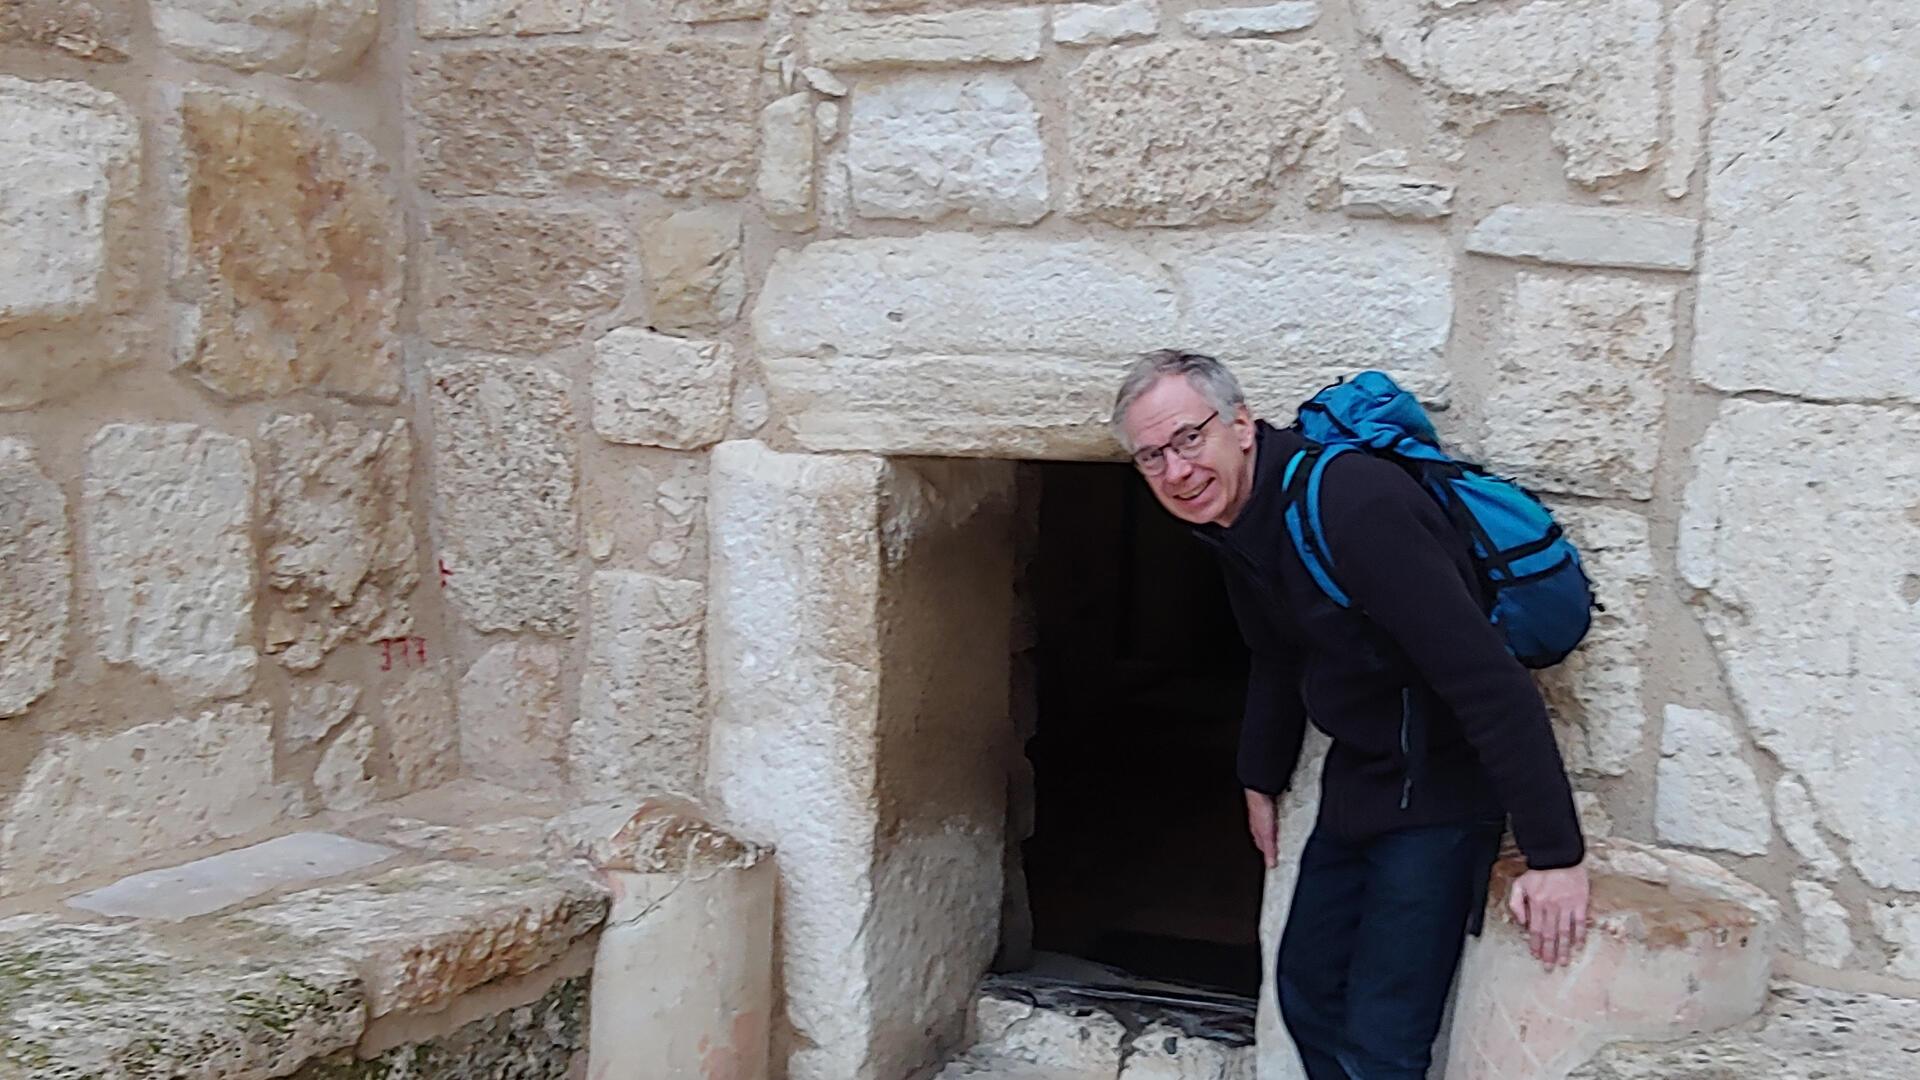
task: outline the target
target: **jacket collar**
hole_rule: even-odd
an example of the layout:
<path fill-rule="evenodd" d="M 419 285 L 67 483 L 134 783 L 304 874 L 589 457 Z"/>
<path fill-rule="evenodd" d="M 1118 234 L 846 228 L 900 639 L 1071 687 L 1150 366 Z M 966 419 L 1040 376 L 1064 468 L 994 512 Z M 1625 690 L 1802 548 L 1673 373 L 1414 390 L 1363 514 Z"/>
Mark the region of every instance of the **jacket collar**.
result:
<path fill-rule="evenodd" d="M 1264 420 L 1257 420 L 1255 471 L 1251 490 L 1246 504 L 1232 526 L 1224 527 L 1209 523 L 1192 527 L 1197 536 L 1214 543 L 1257 541 L 1283 528 L 1284 494 L 1281 489 L 1286 465 L 1295 453 L 1306 445 L 1304 437 L 1291 429 L 1276 428 Z"/>

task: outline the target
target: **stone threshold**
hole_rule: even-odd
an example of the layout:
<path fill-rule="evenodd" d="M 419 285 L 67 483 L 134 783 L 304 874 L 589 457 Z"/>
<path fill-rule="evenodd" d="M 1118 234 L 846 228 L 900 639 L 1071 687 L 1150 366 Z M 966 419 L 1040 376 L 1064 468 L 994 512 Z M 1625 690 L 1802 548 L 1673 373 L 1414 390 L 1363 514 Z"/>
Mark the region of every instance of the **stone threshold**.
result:
<path fill-rule="evenodd" d="M 515 813 L 529 807 L 485 786 L 462 783 L 361 812 L 348 820 L 297 822 L 308 829 L 132 876 L 67 899 L 59 908 L 0 920 L 0 1076 L 122 1078 L 181 1075 L 237 1080 L 285 1076 L 366 1080 L 434 1075 L 492 1075 L 494 1057 L 511 1058 L 517 1080 L 560 1080 L 584 1051 L 589 968 L 609 903 L 606 887 L 577 862 L 541 856 L 550 817 Z"/>

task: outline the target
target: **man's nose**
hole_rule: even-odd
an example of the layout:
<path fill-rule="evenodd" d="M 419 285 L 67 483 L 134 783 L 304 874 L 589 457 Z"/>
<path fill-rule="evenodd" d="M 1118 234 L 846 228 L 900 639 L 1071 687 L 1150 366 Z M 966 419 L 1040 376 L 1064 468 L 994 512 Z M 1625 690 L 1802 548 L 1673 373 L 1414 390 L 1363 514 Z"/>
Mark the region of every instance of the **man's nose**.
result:
<path fill-rule="evenodd" d="M 1163 454 L 1166 481 L 1170 484 L 1177 483 L 1187 477 L 1193 470 L 1193 464 L 1182 456 L 1168 449 Z"/>

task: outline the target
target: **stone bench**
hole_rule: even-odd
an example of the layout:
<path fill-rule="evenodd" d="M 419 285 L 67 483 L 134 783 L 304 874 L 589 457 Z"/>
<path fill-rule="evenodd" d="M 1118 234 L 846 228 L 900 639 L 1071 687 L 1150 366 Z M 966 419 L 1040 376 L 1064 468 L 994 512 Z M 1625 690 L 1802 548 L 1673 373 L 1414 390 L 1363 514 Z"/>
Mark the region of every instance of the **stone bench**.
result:
<path fill-rule="evenodd" d="M 495 845 L 492 856 L 466 860 L 443 857 L 448 850 L 485 843 L 493 826 L 459 827 L 388 815 L 358 823 L 360 835 L 407 839 L 413 846 L 321 833 L 298 834 L 135 876 L 69 900 L 58 912 L 19 915 L 0 921 L 0 1077 L 111 1080 L 175 1076 L 230 1080 L 293 1076 L 302 1080 L 389 1080 L 433 1076 L 510 1076 L 517 1080 L 561 1080 L 585 1052 L 589 970 L 609 901 L 605 886 L 579 868 L 514 853 L 519 843 Z M 278 888 L 305 869 L 320 884 Z"/>

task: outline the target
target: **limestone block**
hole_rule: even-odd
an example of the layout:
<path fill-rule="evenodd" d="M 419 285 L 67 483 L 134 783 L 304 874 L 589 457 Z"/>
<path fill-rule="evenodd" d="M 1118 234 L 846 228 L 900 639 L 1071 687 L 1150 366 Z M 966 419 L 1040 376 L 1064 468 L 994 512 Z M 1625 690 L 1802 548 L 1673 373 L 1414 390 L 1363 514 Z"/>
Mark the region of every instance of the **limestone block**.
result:
<path fill-rule="evenodd" d="M 1668 63 L 1672 73 L 1669 93 L 1670 133 L 1662 165 L 1663 192 L 1672 199 L 1684 198 L 1690 190 L 1694 172 L 1699 168 L 1710 108 L 1707 71 L 1708 57 L 1707 31 L 1715 10 L 1711 0 L 1683 0 L 1668 14 Z"/>
<path fill-rule="evenodd" d="M 670 17 L 677 21 L 693 24 L 702 24 L 765 18 L 769 7 L 768 0 L 674 0 L 669 10 Z"/>
<path fill-rule="evenodd" d="M 134 285 L 133 234 L 137 229 L 140 150 L 139 124 L 130 109 L 116 96 L 74 81 L 31 82 L 0 75 L 0 331 L 0 409 L 23 408 L 75 391 L 129 360 L 129 340 L 137 335 L 112 321 L 130 305 Z M 0 40 L 13 19 L 34 19 L 33 28 L 60 35 L 60 23 L 36 5 L 0 7 Z M 59 14 L 61 21 L 89 7 Z"/>
<path fill-rule="evenodd" d="M 70 531 L 66 517 L 67 501 L 59 486 L 43 473 L 32 446 L 23 440 L 0 438 L 0 628 L 0 717 L 19 716 L 54 685 L 56 667 L 65 654 L 73 571 Z"/>
<path fill-rule="evenodd" d="M 154 858 L 179 847 L 242 835 L 270 824 L 281 815 L 285 798 L 274 788 L 271 719 L 260 706 L 232 704 L 196 716 L 143 724 L 112 735 L 60 735 L 50 738 L 26 772 L 0 831 L 0 892 L 15 893 Z"/>
<path fill-rule="evenodd" d="M 1648 594 L 1655 581 L 1649 522 L 1638 514 L 1606 507 L 1555 505 L 1553 513 L 1579 551 L 1602 610 L 1594 610 L 1588 636 L 1566 662 L 1537 674 L 1568 768 L 1583 775 L 1624 776 L 1641 748 L 1647 718 L 1641 698 L 1643 678 L 1641 655 L 1649 639 L 1650 615 Z"/>
<path fill-rule="evenodd" d="M 597 28 L 605 23 L 610 13 L 600 0 L 415 0 L 415 30 L 422 38 L 437 39 L 488 36 L 527 36 L 577 32 Z"/>
<path fill-rule="evenodd" d="M 364 982 L 369 1015 L 376 1018 L 403 1009 L 429 1009 L 496 978 L 529 972 L 555 960 L 578 938 L 598 928 L 609 907 L 605 892 L 585 879 L 559 874 L 536 863 L 502 868 L 463 863 L 439 862 L 389 871 L 365 882 L 305 890 L 269 904 L 221 918 L 215 927 L 234 934 L 268 934 L 356 970 Z"/>
<path fill-rule="evenodd" d="M 17 0 L 0 8 L 0 45 L 20 45 L 61 52 L 78 58 L 101 62 L 126 61 L 131 47 L 134 0 Z"/>
<path fill-rule="evenodd" d="M 626 293 L 629 238 L 617 221 L 594 210 L 539 210 L 460 205 L 435 209 L 429 226 L 432 257 L 422 274 L 427 307 L 421 313 L 422 331 L 436 343 L 511 352 L 541 352 L 575 343 L 590 320 L 614 310 Z"/>
<path fill-rule="evenodd" d="M 375 745 L 375 728 L 365 717 L 358 717 L 323 752 L 312 779 L 324 807 L 338 812 L 362 808 L 376 799 L 379 793 L 379 785 L 371 766 Z"/>
<path fill-rule="evenodd" d="M 408 422 L 394 419 L 383 431 L 346 420 L 328 424 L 308 413 L 271 418 L 259 429 L 268 465 L 263 533 L 267 582 L 277 594 L 279 632 L 270 636 L 267 649 L 294 671 L 310 670 L 348 636 L 370 641 L 409 635 L 414 627 L 409 595 L 419 582 L 418 555 L 409 503 L 413 447 Z"/>
<path fill-rule="evenodd" d="M 459 1077 L 463 1080 L 567 1080 L 579 1076 L 578 1057 L 586 1049 L 590 977 L 583 975 L 557 982 L 540 1000 L 479 1018 L 443 1036 L 420 1042 L 405 1043 L 364 1059 L 347 1052 L 313 1062 L 291 1075 L 290 1080 L 420 1080 L 437 1077 Z"/>
<path fill-rule="evenodd" d="M 378 34 L 380 0 L 153 0 L 153 22 L 159 38 L 174 53 L 190 60 L 221 65 L 243 72 L 261 71 L 301 78 L 324 78 L 343 74 L 355 64 Z"/>
<path fill-rule="evenodd" d="M 1451 216 L 1455 188 L 1453 184 L 1435 180 L 1389 174 L 1354 173 L 1342 175 L 1340 207 L 1348 216 L 1359 218 L 1394 218 L 1408 220 L 1434 220 Z"/>
<path fill-rule="evenodd" d="M 350 716 L 359 702 L 361 687 L 352 683 L 312 682 L 296 682 L 290 692 L 289 707 L 281 728 L 282 736 L 292 749 L 301 749 L 321 741 Z"/>
<path fill-rule="evenodd" d="M 1305 29 L 1317 22 L 1320 14 L 1318 0 L 1280 0 L 1275 3 L 1251 7 L 1204 9 L 1188 12 L 1183 21 L 1189 35 L 1197 39 L 1252 37 L 1283 34 Z"/>
<path fill-rule="evenodd" d="M 1920 476 L 1920 417 L 1885 408 L 1729 401 L 1696 450 L 1680 523 L 1678 564 L 1718 653 L 1733 696 L 1755 741 L 1805 784 L 1824 825 L 1846 843 L 1847 855 L 1864 878 L 1876 886 L 1920 890 L 1920 852 L 1911 841 L 1912 822 L 1920 821 L 1920 788 L 1907 781 L 1920 770 L 1920 746 L 1913 738 L 1907 701 L 1920 691 L 1920 612 L 1913 599 L 1920 587 L 1920 513 L 1914 509 Z M 1809 552 L 1832 552 L 1837 535 L 1845 535 L 1845 557 L 1809 557 Z"/>
<path fill-rule="evenodd" d="M 772 1012 L 772 971 L 775 875 L 768 853 L 709 824 L 698 807 L 678 800 L 648 800 L 637 809 L 630 803 L 594 808 L 599 814 L 577 815 L 561 829 L 570 835 L 564 846 L 591 856 L 614 893 L 608 928 L 602 935 L 595 955 L 589 1080 L 618 1080 L 630 1074 L 632 1062 L 646 1060 L 659 1075 L 699 1075 L 720 1060 L 732 1076 L 765 1076 Z M 683 978 L 689 970 L 703 973 L 696 984 Z"/>
<path fill-rule="evenodd" d="M 187 424 L 151 425 L 114 424 L 101 428 L 90 443 L 83 492 L 84 543 L 96 583 L 95 638 L 103 658 L 148 672 L 181 693 L 198 697 L 228 697 L 244 691 L 252 682 L 256 661 L 252 628 L 254 579 L 251 534 L 254 464 L 246 441 Z"/>
<path fill-rule="evenodd" d="M 308 886 L 320 880 L 353 872 L 399 855 L 397 850 L 328 833 L 300 832 L 163 869 L 136 874 L 68 900 L 68 906 L 102 915 L 168 921 L 178 921 L 214 912 L 279 889 Z"/>
<path fill-rule="evenodd" d="M 1782 981 L 1775 985 L 1760 1023 L 1704 1038 L 1652 1044 L 1620 1043 L 1602 1050 L 1592 1061 L 1568 1074 L 1568 1080 L 1721 1080 L 1725 1078 L 1767 1077 L 1779 1080 L 1817 1080 L 1845 1076 L 1892 1080 L 1910 1073 L 1915 1046 L 1920 1044 L 1920 1003 L 1913 999 L 1833 990 Z"/>
<path fill-rule="evenodd" d="M 1094 52 L 1068 75 L 1068 147 L 1074 181 L 1070 208 L 1075 215 L 1124 226 L 1197 224 L 1255 219 L 1274 207 L 1284 173 L 1318 171 L 1317 146 L 1327 143 L 1342 85 L 1336 56 L 1322 44 L 1228 41 L 1160 43 Z"/>
<path fill-rule="evenodd" d="M 1174 284 L 1158 261 L 1135 249 L 1098 241 L 1062 241 L 1008 234 L 927 233 L 911 237 L 824 241 L 777 253 L 751 315 L 757 349 L 763 355 L 838 355 L 880 357 L 903 353 L 1007 354 L 1032 350 L 1059 355 L 1121 356 L 1159 347 L 1177 331 Z"/>
<path fill-rule="evenodd" d="M 0 1070 L 16 1076 L 69 1076 L 115 1080 L 194 1075 L 251 1080 L 287 1075 L 308 1058 L 353 1046 L 365 1028 L 364 1000 L 358 978 L 338 964 L 301 957 L 257 940 L 227 956 L 208 957 L 130 925 L 67 924 L 36 916 L 10 924 L 0 935 L 0 963 L 9 974 L 6 994 L 0 996 L 0 1026 L 9 1036 L 0 1047 Z"/>
<path fill-rule="evenodd" d="M 1490 421 L 1483 451 L 1490 468 L 1514 475 L 1535 489 L 1601 497 L 1651 498 L 1664 414 L 1665 371 L 1674 340 L 1675 288 L 1616 277 L 1585 276 L 1571 281 L 1526 272 L 1518 276 L 1506 313 L 1495 382 L 1483 408 Z"/>
<path fill-rule="evenodd" d="M 1278 838 L 1276 866 L 1266 871 L 1259 926 L 1260 947 L 1263 957 L 1277 957 L 1296 885 L 1301 855 L 1317 821 L 1325 756 L 1331 742 L 1324 734 L 1310 726 L 1291 786 L 1281 795 L 1278 807 Z M 1297 1049 L 1279 1013 L 1273 965 L 1264 966 L 1256 1016 L 1256 1065 L 1260 1080 L 1305 1080 Z"/>
<path fill-rule="evenodd" d="M 1792 886 L 1793 897 L 1801 915 L 1801 955 L 1814 963 L 1834 968 L 1844 967 L 1854 950 L 1848 913 L 1827 886 L 1812 881 L 1795 881 Z"/>
<path fill-rule="evenodd" d="M 753 163 L 759 47 L 743 43 L 711 40 L 613 46 L 566 45 L 534 49 L 471 47 L 418 55 L 414 62 L 408 99 L 417 133 L 421 184 L 438 195 L 541 195 L 580 185 L 648 188 L 666 196 L 734 197 L 746 193 Z"/>
<path fill-rule="evenodd" d="M 459 773 L 459 730 L 455 718 L 451 689 L 439 664 L 412 673 L 385 699 L 381 726 L 391 758 L 395 784 L 401 794 L 451 781 Z"/>
<path fill-rule="evenodd" d="M 565 745 L 569 716 L 561 685 L 565 658 L 561 648 L 548 643 L 513 641 L 493 645 L 468 668 L 458 687 L 459 757 L 468 776 L 517 788 L 541 791 L 558 791 L 565 782 Z"/>
<path fill-rule="evenodd" d="M 1774 790 L 1774 817 L 1780 831 L 1810 871 L 1821 880 L 1834 881 L 1841 872 L 1842 863 L 1820 831 L 1818 813 L 1804 784 L 1794 776 L 1781 777 Z"/>
<path fill-rule="evenodd" d="M 250 94 L 210 89 L 187 90 L 181 103 L 184 202 L 175 292 L 183 307 L 178 366 L 218 395 L 240 398 L 279 395 L 310 387 L 357 399 L 392 401 L 399 392 L 399 346 L 396 326 L 402 289 L 405 234 L 384 166 L 364 140 L 309 113 Z"/>
<path fill-rule="evenodd" d="M 1545 111 L 1550 119 L 1553 143 L 1564 155 L 1567 178 L 1593 187 L 1648 168 L 1661 141 L 1662 5 L 1656 0 L 1612 0 L 1495 6 L 1450 17 L 1438 10 L 1447 4 L 1423 5 L 1400 0 L 1357 0 L 1354 11 L 1358 27 L 1390 61 L 1437 92 L 1430 104 L 1436 147 L 1455 161 L 1465 154 L 1467 135 L 1510 111 Z"/>
<path fill-rule="evenodd" d="M 596 343 L 593 370 L 593 427 L 601 437 L 614 442 L 652 445 L 677 449 L 698 449 L 719 441 L 726 433 L 734 371 L 734 355 L 731 346 L 719 342 L 686 340 L 631 326 L 612 330 Z"/>
<path fill-rule="evenodd" d="M 747 291 L 741 251 L 742 239 L 741 215 L 736 207 L 713 206 L 678 212 L 653 225 L 642 234 L 640 248 L 649 298 L 649 325 L 663 331 L 719 331 L 733 322 L 739 314 Z"/>
<path fill-rule="evenodd" d="M 1525 867 L 1516 855 L 1497 865 L 1484 935 L 1469 941 L 1458 983 L 1445 1072 L 1451 1080 L 1563 1077 L 1608 1042 L 1625 1039 L 1659 1040 L 1723 1029 L 1751 1018 L 1765 1002 L 1778 907 L 1760 890 L 1705 859 L 1612 839 L 1590 845 L 1591 925 L 1586 945 L 1570 967 L 1548 970 L 1529 954 L 1525 933 L 1505 915 L 1506 889 Z"/>
<path fill-rule="evenodd" d="M 1710 712 L 1668 705 L 1657 777 L 1656 830 L 1662 841 L 1747 855 L 1766 854 L 1772 835 L 1771 823 L 1754 770 L 1742 755 L 1741 741 L 1725 718 Z"/>
<path fill-rule="evenodd" d="M 1159 32 L 1160 14 L 1157 0 L 1124 0 L 1116 4 L 1077 3 L 1056 5 L 1052 8 L 1052 40 L 1059 45 L 1095 46 L 1152 36 Z"/>
<path fill-rule="evenodd" d="M 982 994 L 975 1007 L 975 1024 L 978 1040 L 973 1052 L 1003 1061 L 1042 1065 L 1070 1076 L 1094 1076 L 1116 1074 L 1129 1036 L 1124 1026 L 1110 1014 L 1096 1009 L 1060 1009 L 1037 1006 L 1028 1002 Z"/>
<path fill-rule="evenodd" d="M 1036 105 L 1012 78 L 998 73 L 980 72 L 961 75 L 919 74 L 859 86 L 851 107 L 847 157 L 854 210 L 863 217 L 931 221 L 950 213 L 963 213 L 975 224 L 1029 225 L 1048 213 L 1047 164 Z"/>
<path fill-rule="evenodd" d="M 1042 7 L 971 9 L 939 13 L 878 16 L 848 13 L 826 13 L 810 19 L 805 33 L 806 52 L 814 63 L 831 70 L 873 67 L 1025 62 L 1039 57 L 1046 12 Z"/>
<path fill-rule="evenodd" d="M 1156 1022 L 1131 1038 L 1116 1080 L 1255 1080 L 1256 1052 L 1252 1045 L 1234 1046 L 1223 1042 L 1187 1036 L 1180 1028 Z"/>
<path fill-rule="evenodd" d="M 1476 225 L 1466 240 L 1468 252 L 1529 262 L 1588 267 L 1683 271 L 1693 269 L 1697 223 L 1689 218 L 1616 208 L 1512 204 L 1499 207 Z"/>
<path fill-rule="evenodd" d="M 761 159 L 755 189 L 763 211 L 775 227 L 790 231 L 808 231 L 814 224 L 813 198 L 815 163 L 815 136 L 811 96 L 805 93 L 796 93 L 774 101 L 761 111 Z"/>
<path fill-rule="evenodd" d="M 706 562 L 705 506 L 707 487 L 705 455 L 638 448 L 620 455 L 619 468 L 590 470 L 586 497 L 586 531 L 589 554 L 599 562 L 618 557 L 615 565 L 644 567 L 664 575 L 686 578 L 704 577 Z"/>
<path fill-rule="evenodd" d="M 707 596 L 701 583 L 626 571 L 601 571 L 593 574 L 586 668 L 581 685 L 580 715 L 571 735 L 570 755 L 573 781 L 581 790 L 616 797 L 655 791 L 698 792 L 704 763 L 706 684 L 702 631 Z"/>
<path fill-rule="evenodd" d="M 437 360 L 429 364 L 435 452 L 434 507 L 442 532 L 442 555 L 447 592 L 456 611 L 476 629 L 569 633 L 575 625 L 576 453 L 570 379 L 531 362 L 487 357 Z"/>
<path fill-rule="evenodd" d="M 1920 400 L 1920 374 L 1910 358 L 1920 316 L 1920 250 L 1907 240 L 1907 223 L 1920 213 L 1920 135 L 1910 122 L 1914 68 L 1920 33 L 1898 0 L 1848 0 L 1808 9 L 1784 9 L 1748 1 L 1723 4 L 1716 28 L 1716 107 L 1710 138 L 1695 374 L 1708 384 L 1727 391 L 1765 390 L 1823 400 Z"/>
<path fill-rule="evenodd" d="M 1896 977 L 1908 979 L 1920 979 L 1920 903 L 1908 901 L 1885 901 L 1874 905 L 1872 911 L 1874 924 L 1880 936 L 1892 950 L 1887 970 Z"/>

